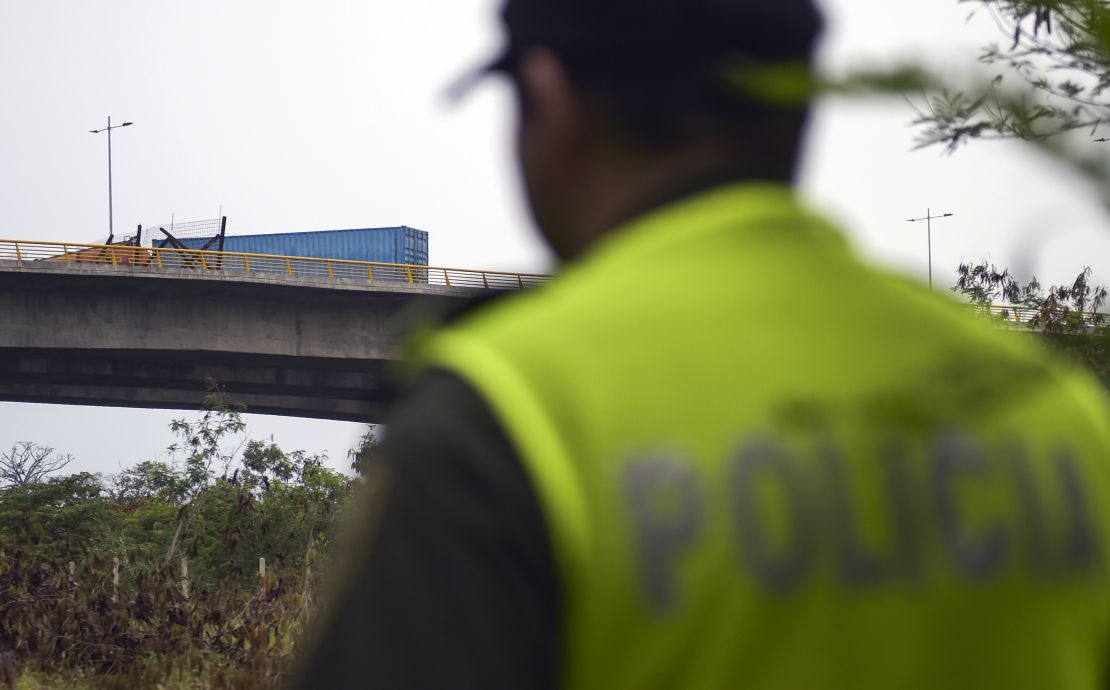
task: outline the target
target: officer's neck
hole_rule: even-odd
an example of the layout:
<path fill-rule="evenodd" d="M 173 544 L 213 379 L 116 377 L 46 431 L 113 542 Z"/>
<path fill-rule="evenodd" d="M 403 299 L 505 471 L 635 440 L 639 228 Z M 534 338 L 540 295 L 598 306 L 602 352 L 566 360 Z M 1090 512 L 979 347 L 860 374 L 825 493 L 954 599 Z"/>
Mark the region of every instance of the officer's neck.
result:
<path fill-rule="evenodd" d="M 692 147 L 664 156 L 626 156 L 602 158 L 583 176 L 578 195 L 580 202 L 574 205 L 571 217 L 566 218 L 565 233 L 558 248 L 563 259 L 572 259 L 585 253 L 600 239 L 622 227 L 635 218 L 699 192 L 726 184 L 757 181 L 790 184 L 792 180 L 789 174 L 771 173 L 733 157 L 718 148 L 706 147 Z"/>

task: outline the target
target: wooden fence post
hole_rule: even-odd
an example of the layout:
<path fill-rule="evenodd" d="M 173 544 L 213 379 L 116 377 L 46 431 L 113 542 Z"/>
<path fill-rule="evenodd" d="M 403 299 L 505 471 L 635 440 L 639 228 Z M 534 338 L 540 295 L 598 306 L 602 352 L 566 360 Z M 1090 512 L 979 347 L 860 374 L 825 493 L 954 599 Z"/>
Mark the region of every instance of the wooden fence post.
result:
<path fill-rule="evenodd" d="M 266 562 L 264 557 L 259 557 L 259 585 L 260 589 L 265 589 L 266 567 Z"/>
<path fill-rule="evenodd" d="M 10 688 L 16 688 L 18 683 L 20 674 L 16 665 L 14 652 L 10 651 L 0 652 L 0 681 L 3 681 L 6 686 Z"/>
<path fill-rule="evenodd" d="M 118 601 L 119 569 L 120 559 L 117 557 L 113 557 L 113 586 L 112 601 L 114 602 Z"/>

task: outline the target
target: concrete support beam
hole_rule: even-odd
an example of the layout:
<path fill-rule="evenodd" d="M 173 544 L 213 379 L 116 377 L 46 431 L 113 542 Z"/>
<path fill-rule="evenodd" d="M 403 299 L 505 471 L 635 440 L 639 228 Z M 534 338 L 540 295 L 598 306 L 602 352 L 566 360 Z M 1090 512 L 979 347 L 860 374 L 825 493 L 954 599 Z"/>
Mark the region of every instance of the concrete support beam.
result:
<path fill-rule="evenodd" d="M 0 262 L 0 400 L 89 405 L 188 409 L 199 408 L 212 380 L 226 390 L 228 401 L 246 404 L 249 412 L 353 421 L 378 422 L 389 395 L 387 367 L 399 354 L 403 312 L 418 300 L 434 303 L 455 302 L 475 294 L 474 290 L 402 285 L 295 283 L 208 272 L 137 270 L 127 266 L 43 265 Z"/>
<path fill-rule="evenodd" d="M 113 407 L 195 410 L 200 409 L 203 393 L 148 387 L 82 386 L 78 387 L 49 384 L 0 383 L 0 400 L 8 402 L 39 403 Z M 250 413 L 368 423 L 381 422 L 384 408 L 380 402 L 332 399 L 307 396 L 235 393 L 227 395 L 227 403 L 244 404 Z"/>

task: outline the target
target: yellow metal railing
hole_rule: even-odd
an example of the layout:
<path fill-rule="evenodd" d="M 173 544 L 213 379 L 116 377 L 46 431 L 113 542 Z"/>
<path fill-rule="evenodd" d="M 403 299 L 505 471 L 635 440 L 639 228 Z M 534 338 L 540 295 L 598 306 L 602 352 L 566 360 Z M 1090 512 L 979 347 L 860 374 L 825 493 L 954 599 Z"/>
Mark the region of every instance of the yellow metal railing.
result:
<path fill-rule="evenodd" d="M 216 271 L 293 279 L 351 280 L 370 283 L 401 283 L 421 285 L 491 289 L 521 289 L 547 282 L 551 277 L 546 275 L 357 261 L 351 260 L 163 248 L 0 239 L 0 260 L 13 260 L 21 262 L 59 262 L 77 264 L 103 264 L 164 269 L 168 268 Z"/>

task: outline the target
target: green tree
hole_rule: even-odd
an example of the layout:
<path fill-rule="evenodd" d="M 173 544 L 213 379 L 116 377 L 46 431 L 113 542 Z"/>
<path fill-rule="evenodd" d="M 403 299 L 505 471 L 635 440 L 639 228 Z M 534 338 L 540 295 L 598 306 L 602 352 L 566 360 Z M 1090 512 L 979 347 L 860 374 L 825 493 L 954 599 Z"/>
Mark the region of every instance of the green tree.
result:
<path fill-rule="evenodd" d="M 953 149 L 970 140 L 991 138 L 1013 138 L 1043 143 L 1063 133 L 1081 129 L 1095 133 L 1110 120 L 1110 6 L 1103 0 L 960 0 L 978 12 L 991 15 L 1003 30 L 1005 42 L 985 45 L 979 60 L 989 71 L 990 85 L 983 89 L 943 90 L 927 98 L 916 123 L 922 127 L 921 145 L 941 144 Z"/>
<path fill-rule="evenodd" d="M 51 478 L 41 482 L 12 485 L 0 490 L 0 541 L 31 549 L 75 553 L 84 553 L 98 548 L 114 534 L 122 514 L 120 507 L 109 498 L 99 476 L 88 473 L 80 473 L 61 477 Z"/>
<path fill-rule="evenodd" d="M 184 474 L 165 462 L 155 461 L 143 461 L 111 477 L 108 488 L 109 493 L 113 499 L 125 504 L 135 506 L 144 502 L 157 499 L 179 505 L 186 499 L 190 486 L 189 481 Z"/>
<path fill-rule="evenodd" d="M 212 481 L 217 476 L 227 476 L 246 440 L 244 434 L 246 425 L 241 416 L 245 409 L 244 405 L 228 405 L 224 399 L 222 390 L 213 382 L 209 382 L 209 392 L 204 399 L 202 416 L 196 421 L 177 419 L 170 422 L 170 430 L 179 440 L 166 449 L 174 457 L 184 452 L 183 473 L 185 484 L 184 498 L 188 500 Z M 217 475 L 217 470 L 221 471 L 223 475 Z"/>
<path fill-rule="evenodd" d="M 357 447 L 348 451 L 348 458 L 351 462 L 350 467 L 356 474 L 362 477 L 366 476 L 367 470 L 380 443 L 375 426 L 371 425 L 359 439 Z"/>
<path fill-rule="evenodd" d="M 165 563 L 169 563 L 177 553 L 179 540 L 193 513 L 193 505 L 200 494 L 215 481 L 217 466 L 222 469 L 222 477 L 226 479 L 228 472 L 245 440 L 242 436 L 245 428 L 241 415 L 245 408 L 241 405 L 228 405 L 224 399 L 222 390 L 214 381 L 208 380 L 208 392 L 203 402 L 204 411 L 199 420 L 193 422 L 183 419 L 176 419 L 170 422 L 170 430 L 179 440 L 167 448 L 172 457 L 184 452 L 183 468 L 180 472 L 181 481 L 180 508 L 177 515 L 177 524 L 165 555 Z M 179 471 L 171 468 L 172 474 Z"/>
<path fill-rule="evenodd" d="M 987 308 L 994 306 L 1014 307 L 997 315 L 1006 318 L 1015 318 L 1030 327 L 1051 334 L 1071 334 L 1088 333 L 1106 326 L 1107 316 L 1100 311 L 1107 301 L 1108 291 L 1105 286 L 1091 284 L 1092 270 L 1086 266 L 1070 284 L 1054 285 L 1045 290 L 1035 276 L 1023 286 L 1005 269 L 1001 269 L 985 261 L 978 264 L 960 264 L 957 270 L 958 279 L 952 290 L 977 306 Z"/>
<path fill-rule="evenodd" d="M 259 557 L 275 558 L 279 566 L 307 568 L 325 553 L 330 545 L 336 517 L 349 490 L 350 479 L 325 467 L 326 456 L 298 450 L 287 452 L 274 443 L 247 439 L 242 407 L 226 405 L 219 387 L 211 383 L 203 414 L 195 421 L 179 419 L 170 423 L 177 442 L 168 449 L 173 456 L 184 454 L 180 469 L 160 463 L 145 463 L 118 477 L 116 484 L 124 494 L 147 499 L 142 512 L 150 525 L 150 534 L 162 528 L 166 502 L 178 507 L 176 523 L 164 554 L 166 564 L 179 555 L 189 556 L 192 576 L 210 586 L 227 577 L 250 578 Z"/>
<path fill-rule="evenodd" d="M 107 479 L 85 473 L 0 488 L 0 650 L 11 650 L 13 662 L 62 686 L 97 687 L 254 687 L 279 676 L 312 604 L 318 574 L 324 566 L 353 479 L 326 466 L 326 455 L 284 450 L 273 442 L 248 441 L 240 410 L 226 405 L 215 389 L 198 419 L 173 421 L 172 462 L 143 461 Z M 188 557 L 190 591 L 186 594 L 179 579 L 177 556 Z M 267 558 L 267 579 L 258 581 L 258 557 Z M 371 431 L 361 440 L 359 451 L 374 447 L 376 441 Z"/>
<path fill-rule="evenodd" d="M 250 441 L 246 445 L 230 476 L 217 478 L 196 495 L 192 503 L 190 523 L 182 539 L 191 562 L 197 564 L 196 577 L 212 583 L 229 576 L 249 579 L 260 556 L 276 561 L 277 565 L 301 572 L 320 562 L 329 549 L 339 514 L 350 488 L 350 479 L 324 466 L 325 457 L 300 451 L 286 452 L 273 443 Z"/>
<path fill-rule="evenodd" d="M 1106 287 L 1092 283 L 1092 270 L 1086 266 L 1071 283 L 1044 288 L 1035 277 L 1023 285 L 1008 272 L 985 261 L 978 264 L 961 264 L 958 268 L 958 279 L 952 290 L 993 318 L 1023 326 L 1038 334 L 1068 356 L 1091 370 L 1110 391 L 1110 330 L 1106 314 L 1100 311 L 1110 296 Z"/>

